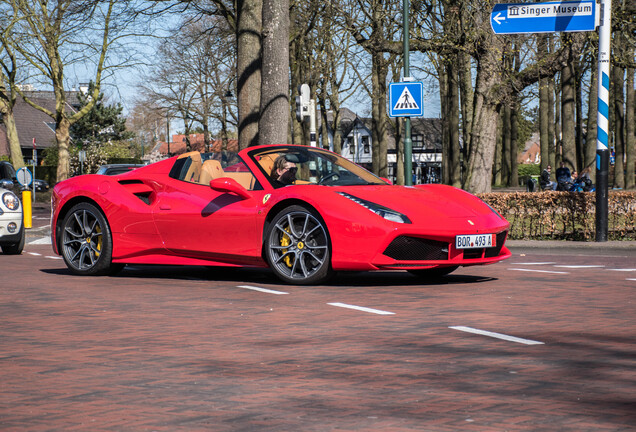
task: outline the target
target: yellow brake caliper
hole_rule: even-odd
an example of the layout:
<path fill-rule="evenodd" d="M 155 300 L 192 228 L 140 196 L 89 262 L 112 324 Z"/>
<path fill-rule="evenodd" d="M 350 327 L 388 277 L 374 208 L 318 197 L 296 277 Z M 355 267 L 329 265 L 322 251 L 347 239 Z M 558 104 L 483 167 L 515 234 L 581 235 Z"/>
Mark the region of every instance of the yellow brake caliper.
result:
<path fill-rule="evenodd" d="M 96 230 L 97 233 L 99 233 L 98 239 L 96 247 L 98 252 L 96 252 L 96 255 L 98 258 L 101 252 L 102 244 L 102 239 L 101 230 L 99 226 L 98 226 Z"/>
<path fill-rule="evenodd" d="M 284 247 L 287 246 L 291 245 L 291 239 L 288 235 L 284 234 L 281 238 L 280 241 L 280 245 Z M 288 255 L 284 257 L 284 261 L 288 267 L 292 268 L 292 259 L 291 255 Z M 282 251 L 284 255 L 285 254 L 287 253 L 288 249 L 283 249 Z M 290 233 L 290 231 L 289 227 L 285 229 L 286 232 Z"/>

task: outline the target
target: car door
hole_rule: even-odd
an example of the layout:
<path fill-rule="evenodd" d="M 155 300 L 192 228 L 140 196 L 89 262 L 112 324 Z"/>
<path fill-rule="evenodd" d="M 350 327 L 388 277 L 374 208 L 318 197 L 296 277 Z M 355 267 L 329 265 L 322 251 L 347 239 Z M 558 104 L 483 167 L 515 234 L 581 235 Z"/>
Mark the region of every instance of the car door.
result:
<path fill-rule="evenodd" d="M 244 264 L 261 263 L 261 231 L 256 225 L 257 200 L 243 198 L 231 193 L 223 193 L 214 190 L 209 186 L 173 179 L 157 192 L 157 198 L 153 205 L 153 218 L 166 248 L 172 252 L 181 256 L 227 263 Z M 260 191 L 254 191 L 258 195 Z"/>

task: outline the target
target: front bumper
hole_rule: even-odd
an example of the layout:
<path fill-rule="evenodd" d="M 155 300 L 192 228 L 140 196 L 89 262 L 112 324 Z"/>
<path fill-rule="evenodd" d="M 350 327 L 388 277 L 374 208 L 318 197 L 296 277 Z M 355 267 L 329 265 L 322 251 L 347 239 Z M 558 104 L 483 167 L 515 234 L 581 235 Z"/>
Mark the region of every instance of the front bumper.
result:
<path fill-rule="evenodd" d="M 455 248 L 455 237 L 433 239 L 425 237 L 418 237 L 401 235 L 395 238 L 382 253 L 377 255 L 372 262 L 374 266 L 380 269 L 419 269 L 450 266 L 462 266 L 490 264 L 510 257 L 511 253 L 505 246 L 507 230 L 496 233 L 496 242 L 494 246 L 486 248 L 460 249 Z"/>
<path fill-rule="evenodd" d="M 0 243 L 7 244 L 15 243 L 21 240 L 21 232 L 23 228 L 23 219 L 22 212 L 5 212 L 0 216 Z M 9 228 L 12 223 L 16 226 L 15 230 L 12 233 Z"/>
<path fill-rule="evenodd" d="M 399 270 L 422 269 L 440 267 L 482 265 L 494 263 L 510 257 L 511 253 L 505 246 L 509 224 L 497 216 L 482 216 L 469 218 L 447 218 L 441 226 L 435 227 L 411 224 L 377 224 L 373 226 L 352 222 L 335 225 L 337 232 L 331 235 L 333 250 L 332 265 L 335 270 Z M 494 247 L 474 249 L 457 249 L 455 245 L 455 236 L 467 234 L 495 234 L 496 242 Z"/>

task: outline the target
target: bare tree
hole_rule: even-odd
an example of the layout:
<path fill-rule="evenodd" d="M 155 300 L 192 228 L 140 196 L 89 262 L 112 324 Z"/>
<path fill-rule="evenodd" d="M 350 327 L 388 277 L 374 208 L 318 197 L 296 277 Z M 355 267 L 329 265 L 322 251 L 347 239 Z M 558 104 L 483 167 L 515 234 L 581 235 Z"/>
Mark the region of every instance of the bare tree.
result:
<path fill-rule="evenodd" d="M 262 38 L 263 53 L 259 129 L 259 144 L 266 144 L 283 143 L 287 141 L 288 129 L 290 115 L 289 106 L 289 0 L 264 0 L 262 12 L 263 21 Z"/>
<path fill-rule="evenodd" d="M 368 54 L 371 58 L 371 102 L 372 108 L 373 172 L 383 177 L 387 176 L 388 168 L 387 164 L 388 134 L 387 91 L 387 78 L 392 64 L 397 60 L 397 56 L 402 53 L 402 47 L 395 41 L 398 39 L 401 27 L 395 17 L 400 15 L 400 5 L 396 3 L 388 5 L 380 0 L 355 0 L 339 11 L 342 16 L 347 29 L 356 41 Z"/>
<path fill-rule="evenodd" d="M 0 33 L 0 112 L 2 115 L 2 121 L 6 128 L 7 139 L 12 163 L 15 168 L 20 168 L 25 165 L 21 150 L 20 143 L 13 110 L 18 96 L 16 91 L 17 85 L 18 61 L 10 42 L 13 38 L 12 29 L 16 22 L 16 18 L 7 14 L 7 9 L 0 9 L 3 14 L 0 18 L 2 25 L 2 33 Z"/>
<path fill-rule="evenodd" d="M 10 41 L 11 47 L 24 58 L 35 73 L 32 79 L 41 81 L 52 87 L 55 97 L 55 109 L 51 110 L 32 101 L 17 86 L 16 88 L 28 104 L 52 117 L 56 125 L 55 135 L 59 150 L 57 177 L 58 182 L 69 177 L 69 127 L 91 110 L 100 93 L 103 78 L 122 64 L 109 61 L 109 51 L 125 37 L 124 31 L 131 22 L 131 1 L 99 0 L 64 0 L 33 2 L 24 0 L 5 1 L 2 7 L 10 9 L 14 16 L 19 19 L 15 27 L 17 37 Z M 68 83 L 65 77 L 65 69 L 71 65 L 81 64 L 94 72 L 91 80 L 95 83 L 91 101 L 76 112 L 68 108 Z M 127 58 L 122 58 L 121 62 L 126 62 Z"/>

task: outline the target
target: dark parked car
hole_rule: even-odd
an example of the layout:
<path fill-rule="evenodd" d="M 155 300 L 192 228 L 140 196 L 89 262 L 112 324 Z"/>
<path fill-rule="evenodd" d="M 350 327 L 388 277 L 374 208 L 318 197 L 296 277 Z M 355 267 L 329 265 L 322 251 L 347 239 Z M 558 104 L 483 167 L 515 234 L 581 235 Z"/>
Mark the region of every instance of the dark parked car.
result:
<path fill-rule="evenodd" d="M 16 175 L 16 171 L 10 162 L 4 161 L 0 161 L 0 187 L 18 192 L 22 188 L 18 182 Z M 49 190 L 50 186 L 46 181 L 39 179 L 35 179 L 33 182 L 35 186 L 35 192 L 41 192 Z M 33 184 L 30 187 L 31 190 L 33 188 Z"/>
<path fill-rule="evenodd" d="M 36 192 L 43 192 L 49 190 L 50 186 L 46 181 L 39 179 L 34 179 L 35 187 Z"/>
<path fill-rule="evenodd" d="M 109 175 L 116 175 L 131 171 L 135 169 L 145 165 L 139 164 L 109 164 L 100 166 L 96 174 Z"/>

